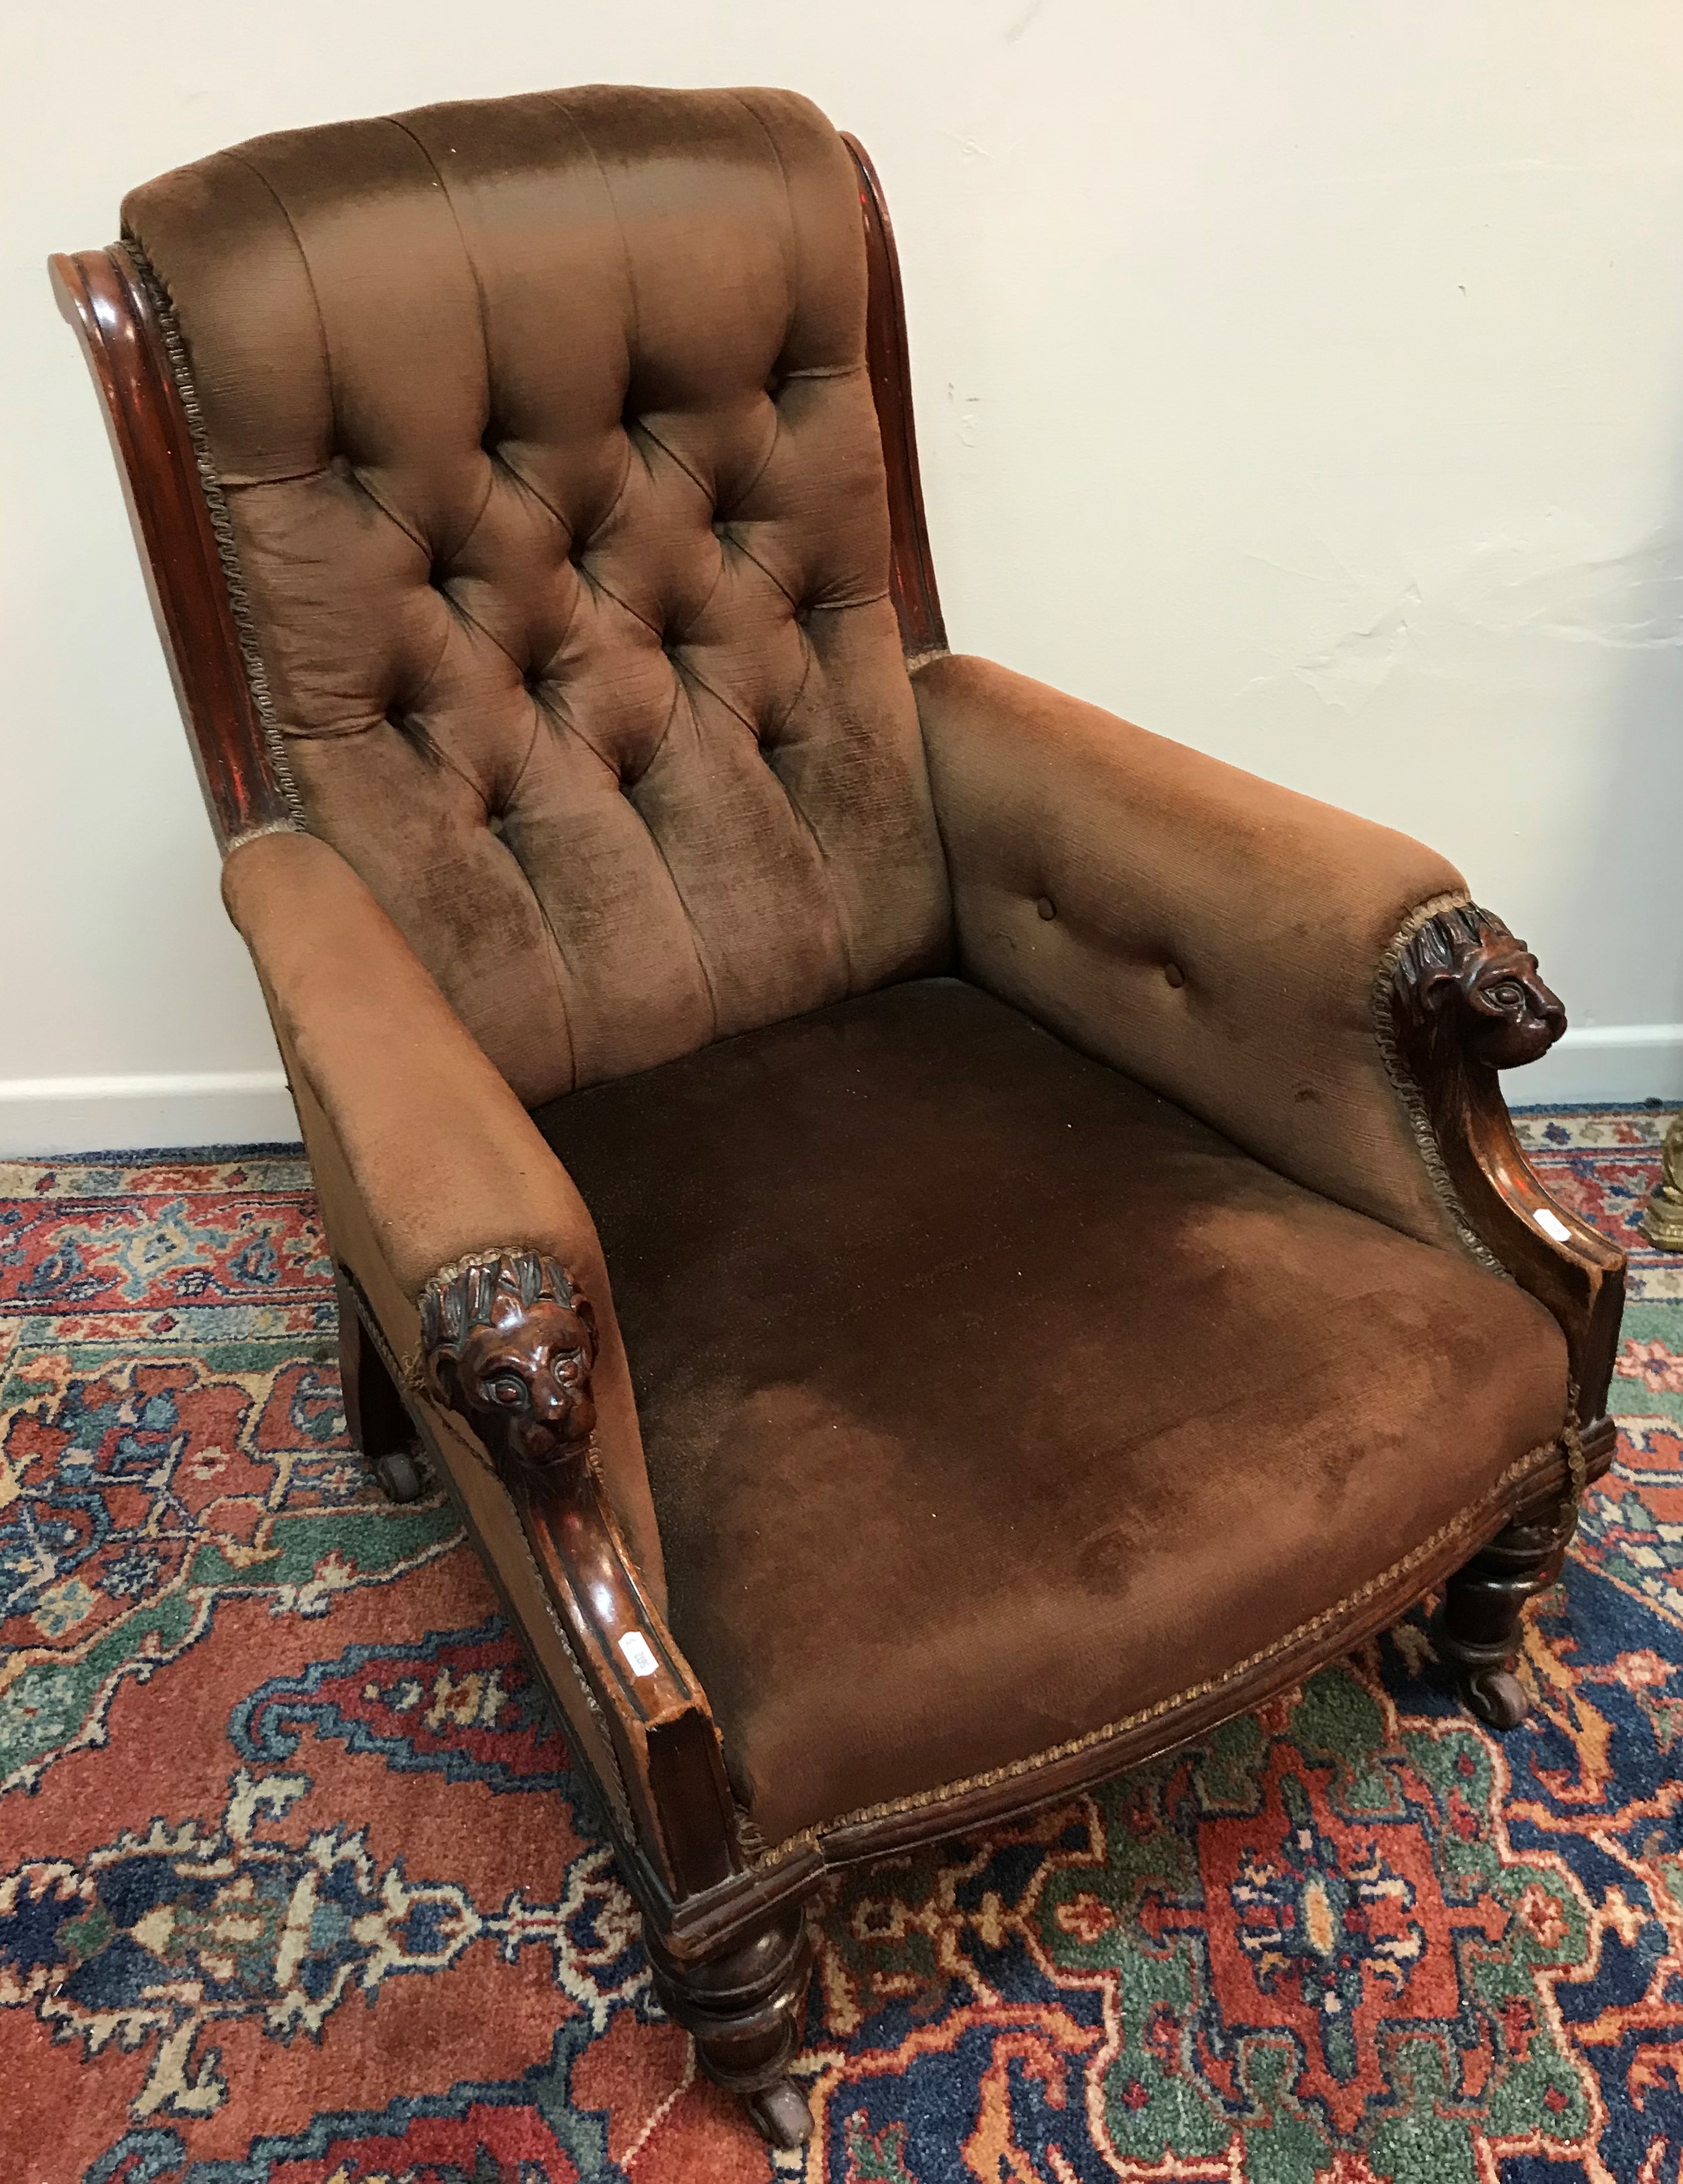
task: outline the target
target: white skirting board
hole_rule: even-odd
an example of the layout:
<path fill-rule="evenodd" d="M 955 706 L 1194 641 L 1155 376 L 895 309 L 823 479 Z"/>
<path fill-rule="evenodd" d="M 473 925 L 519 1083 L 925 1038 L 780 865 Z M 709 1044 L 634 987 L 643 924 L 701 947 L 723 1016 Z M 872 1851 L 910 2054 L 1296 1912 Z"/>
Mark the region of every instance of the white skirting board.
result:
<path fill-rule="evenodd" d="M 80 1152 L 295 1142 L 301 1134 L 282 1072 L 267 1071 L 0 1080 L 0 1158 L 56 1156 Z"/>
<path fill-rule="evenodd" d="M 0 1080 L 0 1158 L 53 1156 L 86 1151 L 293 1142 L 300 1135 L 283 1077 L 277 1070 L 239 1072 Z M 1528 1105 L 1634 1101 L 1657 1097 L 1669 1105 L 1683 1102 L 1683 1024 L 1595 1027 L 1571 1030 L 1544 1060 L 1506 1076 L 1503 1085 L 1512 1103 Z"/>
<path fill-rule="evenodd" d="M 1597 1026 L 1569 1029 L 1554 1048 L 1539 1061 L 1504 1074 L 1503 1087 L 1510 1104 L 1624 1103 L 1658 1098 L 1671 1106 L 1683 1102 L 1683 1023 Z"/>

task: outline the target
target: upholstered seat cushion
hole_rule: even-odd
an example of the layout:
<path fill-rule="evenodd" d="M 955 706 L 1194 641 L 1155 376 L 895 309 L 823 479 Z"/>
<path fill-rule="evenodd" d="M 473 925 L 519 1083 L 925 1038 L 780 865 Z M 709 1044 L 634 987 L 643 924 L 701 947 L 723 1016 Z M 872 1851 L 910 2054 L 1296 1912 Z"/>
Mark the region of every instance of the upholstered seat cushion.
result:
<path fill-rule="evenodd" d="M 1567 1392 L 1564 1344 L 1551 1316 L 1507 1280 L 1288 1183 L 1185 1114 L 964 983 L 937 978 L 879 990 L 556 1102 L 537 1117 L 594 1210 L 630 1357 L 668 1572 L 672 1627 L 711 1694 L 737 1791 L 769 1841 L 878 1802 L 908 1797 L 1081 1736 L 1229 1668 L 1389 1568 L 1561 1428 Z"/>

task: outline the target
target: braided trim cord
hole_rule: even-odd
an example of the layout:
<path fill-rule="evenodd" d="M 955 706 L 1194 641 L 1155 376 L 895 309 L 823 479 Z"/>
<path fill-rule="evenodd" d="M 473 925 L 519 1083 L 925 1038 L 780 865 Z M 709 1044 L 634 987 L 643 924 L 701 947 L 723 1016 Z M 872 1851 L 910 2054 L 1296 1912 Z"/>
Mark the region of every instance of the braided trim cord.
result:
<path fill-rule="evenodd" d="M 846 1828 L 928 1808 L 968 1792 L 1028 1778 L 1050 1763 L 1073 1757 L 1175 1713 L 1178 1709 L 1217 1693 L 1351 1614 L 1440 1554 L 1458 1535 L 1473 1535 L 1483 1520 L 1508 1501 L 1513 1490 L 1546 1468 L 1549 1457 L 1564 1453 L 1569 1471 L 1574 1481 L 1584 1463 L 1580 1449 L 1573 1462 L 1574 1435 L 1570 1428 L 1562 1436 L 1538 1445 L 1505 1468 L 1491 1486 L 1413 1549 L 1325 1608 L 1226 1669 L 1102 1726 L 1031 1755 L 930 1789 L 868 1805 L 798 1830 L 772 1847 L 767 1862 L 774 1862 L 805 1844 L 822 1847 L 826 1838 Z"/>
<path fill-rule="evenodd" d="M 179 322 L 164 284 L 133 236 L 125 232 L 122 244 L 153 309 L 184 416 L 225 582 L 246 678 L 259 718 L 272 780 L 293 823 L 291 831 L 309 831 L 307 811 L 298 788 L 279 723 L 240 559 L 235 526 L 215 463 Z"/>
<path fill-rule="evenodd" d="M 1572 1505 L 1574 1513 L 1580 1508 L 1588 1486 L 1587 1464 L 1577 1418 L 1579 1392 L 1577 1383 L 1574 1379 L 1569 1383 L 1568 1412 L 1563 1430 L 1562 1441 L 1569 1474 Z"/>
<path fill-rule="evenodd" d="M 301 830 L 289 819 L 282 821 L 274 821 L 250 827 L 230 838 L 226 844 L 224 853 L 225 862 L 237 850 L 258 839 L 274 834 L 291 835 Z"/>

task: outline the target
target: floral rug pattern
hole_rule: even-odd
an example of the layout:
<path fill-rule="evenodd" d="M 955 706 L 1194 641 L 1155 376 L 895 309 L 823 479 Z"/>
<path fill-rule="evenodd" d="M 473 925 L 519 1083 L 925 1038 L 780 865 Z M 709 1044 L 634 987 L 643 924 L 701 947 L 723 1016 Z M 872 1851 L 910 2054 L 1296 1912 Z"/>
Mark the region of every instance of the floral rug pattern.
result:
<path fill-rule="evenodd" d="M 1636 1254 L 1613 1403 L 1621 1429 L 1617 1468 L 1587 1504 L 1565 1585 L 1537 1606 L 1521 1668 L 1538 1703 L 1507 1739 L 1485 1733 L 1449 1696 L 1418 1616 L 1196 1747 L 1028 1819 L 837 1880 L 821 1905 L 803 2070 L 819 2128 L 803 2153 L 773 2155 L 711 2086 L 651 1997 L 633 1910 L 558 1736 L 444 1503 L 387 1504 L 345 1441 L 334 1357 L 332 1285 L 305 1167 L 285 1149 L 0 1166 L 0 2020 L 7 2084 L 0 2174 L 43 2184 L 1095 2184 L 1102 2178 L 1273 2184 L 1680 2184 L 1683 2128 L 1683 1260 L 1645 1250 L 1635 1228 L 1667 1117 L 1642 1109 L 1524 1113 L 1520 1134 L 1554 1191 Z"/>

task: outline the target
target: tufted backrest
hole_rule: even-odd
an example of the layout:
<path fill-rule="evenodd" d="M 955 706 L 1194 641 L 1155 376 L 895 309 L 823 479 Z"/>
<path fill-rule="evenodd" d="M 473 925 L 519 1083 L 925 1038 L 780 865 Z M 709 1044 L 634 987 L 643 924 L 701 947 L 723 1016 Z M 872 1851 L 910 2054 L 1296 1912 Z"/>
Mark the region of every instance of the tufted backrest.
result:
<path fill-rule="evenodd" d="M 604 86 L 415 111 L 256 140 L 158 179 L 126 198 L 125 236 L 174 315 L 177 358 L 261 709 L 308 822 L 360 872 L 496 1064 L 529 1105 L 944 962 L 950 908 L 913 703 L 888 595 L 889 534 L 883 460 L 865 363 L 866 270 L 858 191 L 846 147 L 810 103 L 781 91 L 660 92 Z"/>

